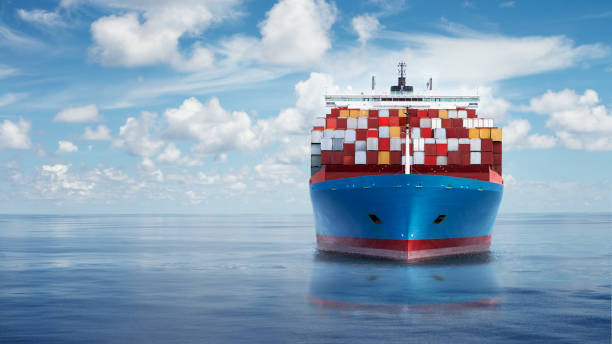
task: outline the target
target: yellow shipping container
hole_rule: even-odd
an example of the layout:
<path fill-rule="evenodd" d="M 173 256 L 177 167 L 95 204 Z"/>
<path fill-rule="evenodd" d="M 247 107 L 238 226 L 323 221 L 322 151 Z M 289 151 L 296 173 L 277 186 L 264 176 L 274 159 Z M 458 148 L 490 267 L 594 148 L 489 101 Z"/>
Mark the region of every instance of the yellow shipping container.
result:
<path fill-rule="evenodd" d="M 490 139 L 491 137 L 491 132 L 490 128 L 480 128 L 479 131 L 479 137 L 482 139 Z"/>
<path fill-rule="evenodd" d="M 390 152 L 388 151 L 379 151 L 378 154 L 378 164 L 386 164 L 386 165 L 390 164 Z"/>
<path fill-rule="evenodd" d="M 341 109 L 340 112 L 339 117 L 349 117 L 349 110 L 345 109 Z"/>
<path fill-rule="evenodd" d="M 399 117 L 407 117 L 407 110 L 406 108 L 403 108 L 399 109 Z"/>
<path fill-rule="evenodd" d="M 369 115 L 369 110 L 362 110 L 364 109 L 360 110 L 359 118 L 360 117 L 368 117 Z"/>
<path fill-rule="evenodd" d="M 493 141 L 502 141 L 502 129 L 500 128 L 491 128 L 491 137 Z"/>
<path fill-rule="evenodd" d="M 470 128 L 469 130 L 468 137 L 471 138 L 479 138 L 479 129 L 475 128 Z"/>
<path fill-rule="evenodd" d="M 360 113 L 360 109 L 349 109 L 350 113 L 349 117 L 354 117 L 354 118 L 358 117 Z"/>
<path fill-rule="evenodd" d="M 400 136 L 400 127 L 398 126 L 393 126 L 389 128 L 389 137 L 394 138 L 399 138 Z"/>
<path fill-rule="evenodd" d="M 438 111 L 438 117 L 440 118 L 444 118 L 444 119 L 448 118 L 448 111 L 446 110 L 441 109 L 439 110 Z"/>

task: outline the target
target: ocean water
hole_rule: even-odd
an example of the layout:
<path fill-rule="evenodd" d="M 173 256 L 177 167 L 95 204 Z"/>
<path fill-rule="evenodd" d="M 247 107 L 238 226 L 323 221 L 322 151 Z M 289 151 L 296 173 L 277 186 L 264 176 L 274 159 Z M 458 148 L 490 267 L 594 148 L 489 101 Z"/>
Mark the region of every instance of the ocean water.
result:
<path fill-rule="evenodd" d="M 494 342 L 611 343 L 612 214 L 516 214 L 499 216 L 495 226 L 491 253 L 439 259 L 412 264 L 321 253 L 315 249 L 312 216 L 271 216 L 253 215 L 231 216 L 0 216 L 0 342 L 5 343 L 162 343 L 351 343 L 412 342 L 445 343 Z"/>

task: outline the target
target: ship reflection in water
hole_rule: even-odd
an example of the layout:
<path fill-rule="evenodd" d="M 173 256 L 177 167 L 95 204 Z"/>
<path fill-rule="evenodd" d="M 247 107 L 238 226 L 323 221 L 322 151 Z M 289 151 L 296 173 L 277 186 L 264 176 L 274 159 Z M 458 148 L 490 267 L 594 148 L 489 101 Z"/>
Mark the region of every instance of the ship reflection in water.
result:
<path fill-rule="evenodd" d="M 447 310 L 469 310 L 475 308 L 496 308 L 501 300 L 501 292 L 490 262 L 492 258 L 489 252 L 474 255 L 449 257 L 414 263 L 400 263 L 393 261 L 367 259 L 342 255 L 318 252 L 315 257 L 309 296 L 311 303 L 324 309 L 344 311 L 400 312 L 406 310 L 426 313 Z"/>

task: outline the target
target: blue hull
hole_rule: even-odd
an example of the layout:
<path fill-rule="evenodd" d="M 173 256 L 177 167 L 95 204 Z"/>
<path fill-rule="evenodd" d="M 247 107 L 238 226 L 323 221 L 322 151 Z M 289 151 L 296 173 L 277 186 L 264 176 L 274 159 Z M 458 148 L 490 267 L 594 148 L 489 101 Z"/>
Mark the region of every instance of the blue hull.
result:
<path fill-rule="evenodd" d="M 401 175 L 366 176 L 325 181 L 309 186 L 315 221 L 318 246 L 320 250 L 362 254 L 407 260 L 452 254 L 483 251 L 489 248 L 491 233 L 503 194 L 503 185 L 471 179 L 434 175 Z"/>

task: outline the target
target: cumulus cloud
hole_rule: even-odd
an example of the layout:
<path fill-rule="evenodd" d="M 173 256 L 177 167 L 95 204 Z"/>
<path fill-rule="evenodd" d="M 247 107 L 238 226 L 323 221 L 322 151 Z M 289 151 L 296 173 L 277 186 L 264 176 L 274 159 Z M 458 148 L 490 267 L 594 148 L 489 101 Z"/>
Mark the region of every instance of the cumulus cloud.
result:
<path fill-rule="evenodd" d="M 81 137 L 81 138 L 85 140 L 102 141 L 107 140 L 111 140 L 111 137 L 109 128 L 104 125 L 98 125 L 96 129 L 95 130 L 90 127 L 89 126 L 85 127 L 85 131 Z"/>
<path fill-rule="evenodd" d="M 29 132 L 31 128 L 31 123 L 21 118 L 20 117 L 17 123 L 5 119 L 0 125 L 0 150 L 19 149 L 29 149 L 31 146 L 31 141 L 29 136 Z"/>
<path fill-rule="evenodd" d="M 196 166 L 202 164 L 199 160 L 193 159 L 182 155 L 182 152 L 178 149 L 174 143 L 170 143 L 163 152 L 159 154 L 157 158 L 157 162 L 161 164 L 171 165 L 190 166 Z"/>
<path fill-rule="evenodd" d="M 546 149 L 554 147 L 556 144 L 556 140 L 553 136 L 538 134 L 529 134 L 531 129 L 531 125 L 528 120 L 523 119 L 519 120 L 515 120 L 509 121 L 507 125 L 503 127 L 503 140 L 504 150 L 525 149 L 525 148 L 538 149 Z"/>
<path fill-rule="evenodd" d="M 560 141 L 569 149 L 582 149 L 594 151 L 612 150 L 612 110 L 600 104 L 600 99 L 596 91 L 588 89 L 581 95 L 574 90 L 565 89 L 558 92 L 548 91 L 540 97 L 532 98 L 528 109 L 538 114 L 550 116 L 545 125 L 555 132 Z"/>
<path fill-rule="evenodd" d="M 331 48 L 331 41 L 329 35 L 329 31 L 336 18 L 336 8 L 323 0 L 281 0 L 273 6 L 271 10 L 266 14 L 266 18 L 260 25 L 262 38 L 261 42 L 265 61 L 285 65 L 297 65 L 315 62 L 321 58 L 325 52 Z"/>
<path fill-rule="evenodd" d="M 99 113 L 97 105 L 93 104 L 77 107 L 71 107 L 65 108 L 56 114 L 54 121 L 59 122 L 79 123 L 90 122 L 96 122 L 102 120 L 102 118 Z"/>
<path fill-rule="evenodd" d="M 151 136 L 151 131 L 155 125 L 156 114 L 148 112 L 142 112 L 140 118 L 129 117 L 126 121 L 124 125 L 120 127 L 119 134 L 111 146 L 125 149 L 132 155 L 147 158 L 152 156 L 163 146 L 164 142 Z"/>
<path fill-rule="evenodd" d="M 74 175 L 69 174 L 70 165 L 60 164 L 56 164 L 54 165 L 42 165 L 41 176 L 47 180 L 38 180 L 37 186 L 43 195 L 47 197 L 54 197 L 51 195 L 56 195 L 61 194 L 67 196 L 74 194 L 82 196 L 89 194 L 96 184 L 90 180 L 85 180 Z"/>
<path fill-rule="evenodd" d="M 51 26 L 61 26 L 65 25 L 60 16 L 59 13 L 47 11 L 43 9 L 35 9 L 31 10 L 19 9 L 17 11 L 18 16 L 23 20 L 32 24 L 38 25 Z"/>
<path fill-rule="evenodd" d="M 352 18 L 352 23 L 353 29 L 357 32 L 358 36 L 358 41 L 363 45 L 365 45 L 381 27 L 380 23 L 376 17 L 368 14 L 359 16 Z"/>
<path fill-rule="evenodd" d="M 58 148 L 57 152 L 60 153 L 72 153 L 78 151 L 78 147 L 71 142 L 69 141 L 60 140 L 59 142 L 58 140 Z"/>

